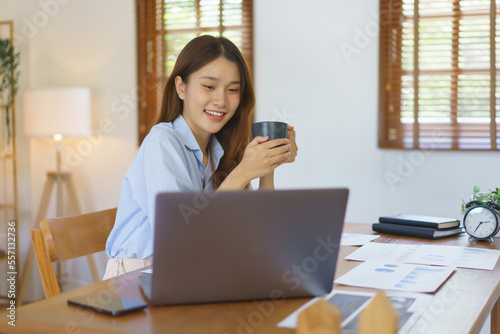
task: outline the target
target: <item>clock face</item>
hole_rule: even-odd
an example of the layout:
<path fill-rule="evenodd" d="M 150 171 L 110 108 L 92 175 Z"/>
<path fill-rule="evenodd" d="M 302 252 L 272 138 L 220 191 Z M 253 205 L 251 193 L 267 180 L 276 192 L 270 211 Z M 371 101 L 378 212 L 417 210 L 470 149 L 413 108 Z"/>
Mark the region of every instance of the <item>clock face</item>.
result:
<path fill-rule="evenodd" d="M 498 222 L 496 214 L 486 207 L 479 206 L 473 208 L 467 212 L 464 218 L 464 226 L 468 234 L 476 238 L 481 239 L 485 239 L 493 236 L 497 233 Z"/>

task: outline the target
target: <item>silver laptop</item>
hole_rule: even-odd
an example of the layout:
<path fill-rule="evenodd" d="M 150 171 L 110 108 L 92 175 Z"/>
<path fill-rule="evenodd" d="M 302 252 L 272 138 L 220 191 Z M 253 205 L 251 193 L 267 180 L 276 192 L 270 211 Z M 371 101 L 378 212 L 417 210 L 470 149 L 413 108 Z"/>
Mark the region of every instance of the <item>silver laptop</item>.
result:
<path fill-rule="evenodd" d="M 155 219 L 153 274 L 140 276 L 141 286 L 151 305 L 167 305 L 305 297 L 324 295 L 332 290 L 341 234 L 347 202 L 348 189 L 333 189 L 217 192 L 211 193 L 161 193 L 157 195 Z"/>

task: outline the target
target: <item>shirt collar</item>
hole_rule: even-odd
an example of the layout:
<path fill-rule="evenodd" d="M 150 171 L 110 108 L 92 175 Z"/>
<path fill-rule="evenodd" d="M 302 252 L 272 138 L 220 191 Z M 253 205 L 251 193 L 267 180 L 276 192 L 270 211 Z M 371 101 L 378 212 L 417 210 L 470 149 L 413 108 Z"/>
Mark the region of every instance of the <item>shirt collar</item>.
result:
<path fill-rule="evenodd" d="M 214 171 L 217 170 L 219 163 L 221 159 L 224 154 L 224 150 L 221 145 L 216 136 L 214 135 L 212 135 L 212 142 L 211 151 L 213 155 L 214 159 Z"/>
<path fill-rule="evenodd" d="M 183 143 L 188 149 L 193 150 L 200 150 L 200 147 L 189 126 L 181 114 L 173 122 L 173 127 L 179 137 Z"/>
<path fill-rule="evenodd" d="M 189 126 L 181 114 L 172 123 L 174 129 L 181 140 L 186 147 L 191 150 L 201 150 L 197 141 Z M 215 165 L 214 166 L 214 171 L 217 170 L 220 160 L 224 154 L 224 150 L 215 135 L 212 135 L 211 146 L 211 152 L 213 156 Z"/>

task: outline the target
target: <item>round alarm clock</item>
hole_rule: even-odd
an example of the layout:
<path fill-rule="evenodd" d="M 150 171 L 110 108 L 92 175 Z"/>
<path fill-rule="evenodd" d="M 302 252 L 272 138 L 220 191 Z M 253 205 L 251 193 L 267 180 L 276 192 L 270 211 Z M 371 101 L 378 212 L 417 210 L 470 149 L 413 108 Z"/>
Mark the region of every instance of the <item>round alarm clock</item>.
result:
<path fill-rule="evenodd" d="M 465 214 L 463 220 L 463 225 L 466 232 L 473 238 L 480 240 L 485 240 L 489 239 L 493 241 L 492 237 L 498 233 L 500 229 L 500 217 L 496 209 L 496 204 L 490 203 L 493 205 L 476 205 L 471 207 Z"/>

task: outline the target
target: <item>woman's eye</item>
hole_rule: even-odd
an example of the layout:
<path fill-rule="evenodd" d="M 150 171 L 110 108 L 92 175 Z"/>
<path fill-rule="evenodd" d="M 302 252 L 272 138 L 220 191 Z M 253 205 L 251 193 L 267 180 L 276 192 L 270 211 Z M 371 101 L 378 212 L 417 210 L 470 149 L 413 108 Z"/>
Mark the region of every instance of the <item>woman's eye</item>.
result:
<path fill-rule="evenodd" d="M 232 93 L 236 93 L 240 90 L 236 89 L 229 89 L 228 91 Z"/>
<path fill-rule="evenodd" d="M 203 85 L 204 87 L 210 90 L 213 89 L 213 86 L 207 85 Z"/>

